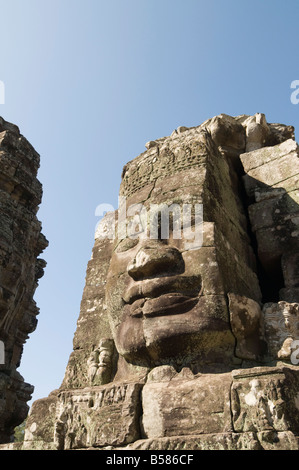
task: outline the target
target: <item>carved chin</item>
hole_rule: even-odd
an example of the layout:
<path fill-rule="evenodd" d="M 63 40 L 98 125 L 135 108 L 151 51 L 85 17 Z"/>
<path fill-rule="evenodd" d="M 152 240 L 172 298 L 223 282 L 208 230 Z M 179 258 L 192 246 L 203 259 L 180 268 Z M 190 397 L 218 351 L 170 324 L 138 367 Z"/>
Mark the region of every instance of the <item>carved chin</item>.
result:
<path fill-rule="evenodd" d="M 139 299 L 131 305 L 127 304 L 122 310 L 122 321 L 118 328 L 115 340 L 118 351 L 128 362 L 144 366 L 151 366 L 159 364 L 166 359 L 175 358 L 183 353 L 188 340 L 185 336 L 192 334 L 198 330 L 198 323 L 191 312 L 198 299 L 172 294 L 167 294 L 155 299 Z"/>
<path fill-rule="evenodd" d="M 129 363 L 140 365 L 149 365 L 151 361 L 147 349 L 143 328 L 143 323 L 141 318 L 129 316 L 125 315 L 125 317 L 120 325 L 117 330 L 116 338 L 115 339 L 116 347 L 120 355 L 124 357 Z"/>
<path fill-rule="evenodd" d="M 170 362 L 191 362 L 195 357 L 218 354 L 223 348 L 227 349 L 228 343 L 232 348 L 234 344 L 227 322 L 216 318 L 203 315 L 203 311 L 197 303 L 196 307 L 180 314 L 172 314 L 152 316 L 132 316 L 129 305 L 124 308 L 122 322 L 117 329 L 115 339 L 118 352 L 130 363 L 146 367 L 152 367 Z"/>

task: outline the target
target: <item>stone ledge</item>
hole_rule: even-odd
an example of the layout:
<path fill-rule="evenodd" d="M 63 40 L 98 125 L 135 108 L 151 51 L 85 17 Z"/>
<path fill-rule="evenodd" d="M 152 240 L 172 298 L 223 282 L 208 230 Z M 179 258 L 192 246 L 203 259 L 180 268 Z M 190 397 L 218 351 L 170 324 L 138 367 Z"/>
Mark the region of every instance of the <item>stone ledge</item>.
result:
<path fill-rule="evenodd" d="M 123 448 L 119 448 L 114 450 L 150 450 L 185 451 L 189 450 L 193 451 L 206 450 L 299 450 L 298 437 L 289 431 L 285 432 L 280 432 L 264 431 L 266 432 L 255 433 L 251 432 L 239 433 L 205 434 L 194 436 L 175 436 L 167 438 L 140 440 Z"/>

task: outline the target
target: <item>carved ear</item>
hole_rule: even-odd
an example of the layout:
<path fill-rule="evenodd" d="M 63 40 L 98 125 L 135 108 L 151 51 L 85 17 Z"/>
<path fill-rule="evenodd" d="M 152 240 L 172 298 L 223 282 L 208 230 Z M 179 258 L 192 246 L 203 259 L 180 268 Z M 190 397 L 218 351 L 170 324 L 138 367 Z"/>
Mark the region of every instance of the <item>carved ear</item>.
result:
<path fill-rule="evenodd" d="M 236 348 L 235 352 L 236 356 L 242 359 L 253 360 L 258 360 L 266 353 L 266 343 L 264 337 L 263 317 L 260 305 L 255 301 L 244 296 L 229 293 L 228 296 L 229 304 L 230 320 L 232 331 L 236 339 Z"/>

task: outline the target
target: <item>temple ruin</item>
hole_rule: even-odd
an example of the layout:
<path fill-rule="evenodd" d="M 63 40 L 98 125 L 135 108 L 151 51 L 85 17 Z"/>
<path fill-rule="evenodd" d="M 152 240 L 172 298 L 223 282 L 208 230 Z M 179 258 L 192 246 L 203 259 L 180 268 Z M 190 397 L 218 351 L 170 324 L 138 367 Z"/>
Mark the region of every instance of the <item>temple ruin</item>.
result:
<path fill-rule="evenodd" d="M 250 450 L 299 449 L 299 443 L 299 151 L 292 126 L 267 122 L 265 115 L 258 113 L 254 116 L 242 115 L 235 117 L 222 114 L 192 128 L 181 126 L 169 136 L 147 142 L 145 151 L 128 163 L 123 169 L 120 196 L 121 208 L 104 216 L 96 231 L 94 247 L 87 268 L 85 286 L 71 354 L 61 386 L 47 397 L 36 401 L 32 407 L 27 422 L 23 449 L 206 450 Z"/>

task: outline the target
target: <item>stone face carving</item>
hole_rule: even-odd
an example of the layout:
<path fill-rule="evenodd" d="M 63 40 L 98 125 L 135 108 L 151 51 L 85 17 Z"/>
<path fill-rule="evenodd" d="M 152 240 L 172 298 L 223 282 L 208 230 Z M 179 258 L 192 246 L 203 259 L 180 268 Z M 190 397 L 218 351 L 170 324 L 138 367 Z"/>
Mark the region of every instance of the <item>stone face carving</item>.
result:
<path fill-rule="evenodd" d="M 0 443 L 10 441 L 13 437 L 14 428 L 26 418 L 29 409 L 27 403 L 30 399 L 34 388 L 25 382 L 17 370 L 20 364 L 24 344 L 28 338 L 29 334 L 35 330 L 37 322 L 36 317 L 39 311 L 33 298 L 39 280 L 42 276 L 45 263 L 42 259 L 38 258 L 41 252 L 46 248 L 48 243 L 41 231 L 41 225 L 36 216 L 42 195 L 42 186 L 36 177 L 39 166 L 40 157 L 16 126 L 7 122 L 0 118 L 0 340 L 4 347 L 4 364 L 0 363 Z"/>
<path fill-rule="evenodd" d="M 111 328 L 118 352 L 127 362 L 144 367 L 172 364 L 178 367 L 188 366 L 197 371 L 233 362 L 234 338 L 231 331 L 226 303 L 227 299 L 228 279 L 236 279 L 233 288 L 240 293 L 259 300 L 261 295 L 256 275 L 253 269 L 254 258 L 246 230 L 246 218 L 238 195 L 232 189 L 229 164 L 222 158 L 209 133 L 200 127 L 164 140 L 159 148 L 159 154 L 145 153 L 126 166 L 119 195 L 127 198 L 128 207 L 141 205 L 148 212 L 162 204 L 191 205 L 202 204 L 204 209 L 201 227 L 203 232 L 202 243 L 187 250 L 184 233 L 177 239 L 171 229 L 168 238 L 158 237 L 151 239 L 145 229 L 138 239 L 132 239 L 129 234 L 115 241 L 107 278 L 106 299 Z M 231 271 L 233 260 L 237 260 L 233 268 L 238 270 L 238 278 Z M 231 225 L 226 223 L 225 217 L 231 221 Z M 191 222 L 191 230 L 196 231 Z"/>
<path fill-rule="evenodd" d="M 168 137 L 148 141 L 145 152 L 123 167 L 119 210 L 106 215 L 98 226 L 92 258 L 89 263 L 74 346 L 61 387 L 47 398 L 34 402 L 27 424 L 24 448 L 75 449 L 97 448 L 170 450 L 225 449 L 298 449 L 299 397 L 299 369 L 291 363 L 290 342 L 297 339 L 298 288 L 297 179 L 298 152 L 291 126 L 267 123 L 265 116 L 259 113 L 254 116 L 217 116 L 196 127 L 188 128 L 181 126 Z M 48 417 L 46 429 L 42 413 Z M 106 349 L 102 363 L 103 341 Z"/>

